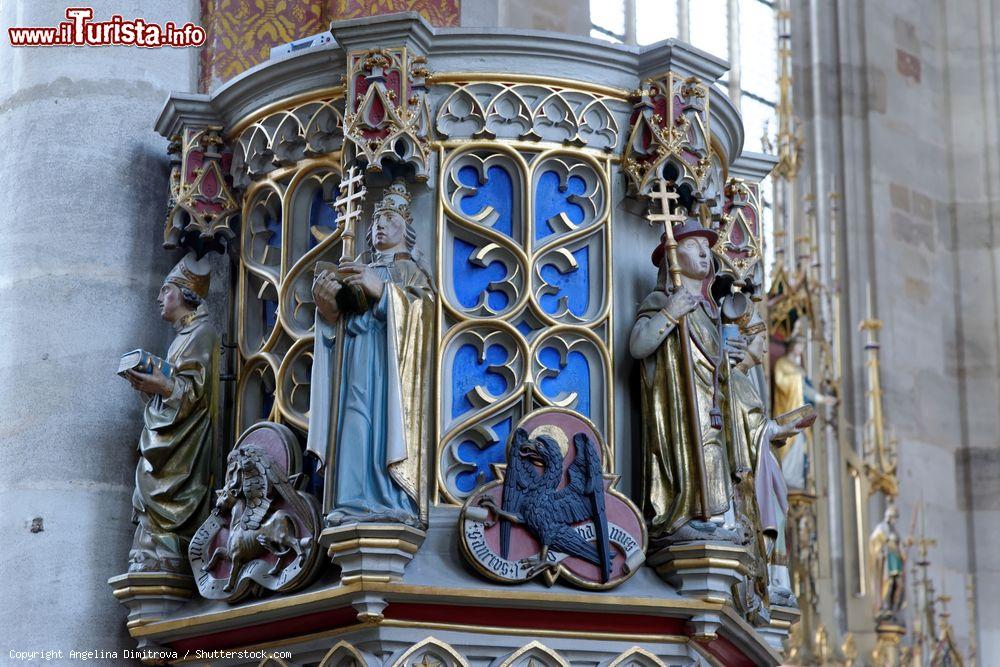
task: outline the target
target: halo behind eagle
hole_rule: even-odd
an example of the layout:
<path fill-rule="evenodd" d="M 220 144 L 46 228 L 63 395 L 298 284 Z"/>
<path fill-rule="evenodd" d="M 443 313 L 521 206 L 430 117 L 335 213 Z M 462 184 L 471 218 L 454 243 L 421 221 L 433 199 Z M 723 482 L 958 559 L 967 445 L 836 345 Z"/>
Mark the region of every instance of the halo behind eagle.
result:
<path fill-rule="evenodd" d="M 567 454 L 569 447 L 569 438 L 563 429 L 554 424 L 541 424 L 530 432 L 529 438 L 533 440 L 541 436 L 545 436 L 551 438 L 558 446 L 563 457 Z"/>

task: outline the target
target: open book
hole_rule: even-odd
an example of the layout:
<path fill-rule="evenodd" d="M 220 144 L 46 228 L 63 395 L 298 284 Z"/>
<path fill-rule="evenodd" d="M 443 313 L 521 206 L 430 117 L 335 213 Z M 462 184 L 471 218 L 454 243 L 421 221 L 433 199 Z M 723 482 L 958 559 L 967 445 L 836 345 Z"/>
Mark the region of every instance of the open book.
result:
<path fill-rule="evenodd" d="M 785 425 L 793 423 L 800 429 L 808 428 L 815 422 L 817 417 L 813 404 L 806 403 L 805 405 L 775 417 L 775 421 L 781 425 Z"/>

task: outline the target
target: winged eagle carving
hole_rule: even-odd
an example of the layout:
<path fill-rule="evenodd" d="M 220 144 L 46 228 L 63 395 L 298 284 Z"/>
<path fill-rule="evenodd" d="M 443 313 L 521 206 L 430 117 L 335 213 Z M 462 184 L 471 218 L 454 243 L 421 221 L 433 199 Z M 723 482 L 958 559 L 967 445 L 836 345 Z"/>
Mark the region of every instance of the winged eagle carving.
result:
<path fill-rule="evenodd" d="M 508 558 L 513 523 L 525 526 L 541 544 L 540 555 L 525 560 L 529 578 L 543 571 L 558 567 L 558 563 L 548 561 L 549 550 L 556 551 L 581 559 L 598 567 L 602 583 L 607 583 L 611 576 L 613 555 L 610 548 L 608 524 L 606 513 L 604 477 L 597 447 L 585 433 L 578 433 L 573 437 L 574 457 L 568 468 L 566 486 L 559 488 L 563 475 L 564 457 L 557 443 L 545 434 L 531 439 L 524 429 L 518 428 L 514 434 L 503 484 L 501 508 L 490 495 L 480 499 L 479 504 L 493 512 L 500 522 L 500 544 L 502 557 Z M 585 539 L 573 526 L 591 520 L 595 528 L 596 544 Z"/>

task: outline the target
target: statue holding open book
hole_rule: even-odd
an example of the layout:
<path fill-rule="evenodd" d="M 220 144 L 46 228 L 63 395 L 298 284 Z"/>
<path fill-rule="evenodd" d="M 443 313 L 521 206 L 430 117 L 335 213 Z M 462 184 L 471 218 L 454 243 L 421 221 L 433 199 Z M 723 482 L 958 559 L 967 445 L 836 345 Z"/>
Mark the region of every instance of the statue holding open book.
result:
<path fill-rule="evenodd" d="M 190 539 L 207 515 L 212 503 L 212 474 L 215 460 L 214 423 L 217 413 L 220 338 L 210 321 L 204 300 L 209 288 L 208 268 L 188 254 L 166 276 L 157 298 L 161 316 L 174 327 L 176 334 L 163 359 L 140 349 L 122 356 L 119 373 L 145 400 L 144 423 L 138 446 L 139 454 L 133 498 L 133 520 L 137 526 L 129 558 L 129 572 L 189 572 L 187 552 Z"/>
<path fill-rule="evenodd" d="M 346 228 L 340 263 L 319 264 L 312 291 L 317 309 L 308 449 L 327 464 L 333 503 L 325 522 L 331 526 L 359 523 L 393 523 L 419 527 L 423 524 L 425 475 L 423 458 L 430 424 L 429 391 L 433 349 L 434 286 L 428 273 L 419 260 L 408 192 L 403 181 L 392 182 L 375 208 L 372 223 L 364 235 L 367 247 L 355 256 L 353 245 L 353 220 L 361 213 L 353 199 L 359 194 L 346 186 L 361 175 L 348 177 L 342 186 L 347 202 L 340 215 Z"/>

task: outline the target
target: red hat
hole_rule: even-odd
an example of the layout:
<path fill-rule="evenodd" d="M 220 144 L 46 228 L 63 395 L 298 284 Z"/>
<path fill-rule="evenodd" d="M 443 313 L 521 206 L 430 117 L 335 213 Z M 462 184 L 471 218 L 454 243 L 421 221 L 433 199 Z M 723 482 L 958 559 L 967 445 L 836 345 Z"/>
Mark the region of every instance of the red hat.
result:
<path fill-rule="evenodd" d="M 678 243 L 684 239 L 693 236 L 700 236 L 706 239 L 710 246 L 714 246 L 717 241 L 718 237 L 717 233 L 713 230 L 703 227 L 696 218 L 690 218 L 682 224 L 673 227 L 674 240 Z M 661 236 L 661 241 L 654 250 L 651 256 L 651 260 L 654 266 L 659 267 L 663 259 L 666 248 L 666 233 Z"/>

